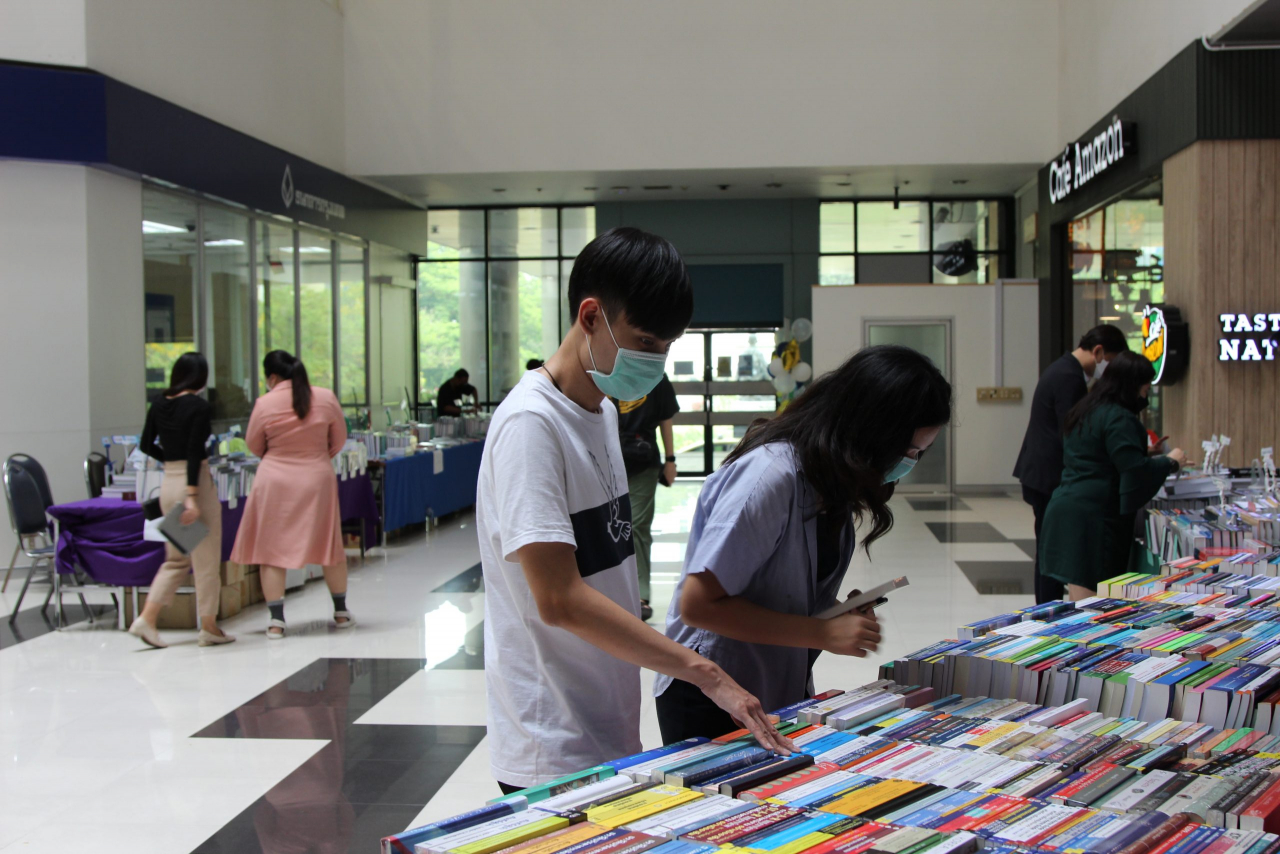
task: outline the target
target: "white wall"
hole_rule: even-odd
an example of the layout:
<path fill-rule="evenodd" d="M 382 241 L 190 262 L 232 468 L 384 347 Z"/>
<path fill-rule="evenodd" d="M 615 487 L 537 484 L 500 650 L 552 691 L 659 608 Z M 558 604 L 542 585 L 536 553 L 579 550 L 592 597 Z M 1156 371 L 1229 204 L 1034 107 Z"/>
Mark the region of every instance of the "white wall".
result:
<path fill-rule="evenodd" d="M 0 342 L 0 401 L 0 460 L 20 451 L 38 459 L 48 474 L 55 501 L 64 502 L 86 498 L 82 464 L 88 451 L 99 449 L 102 434 L 139 432 L 145 417 L 142 301 L 141 190 L 137 181 L 77 166 L 0 160 L 0 314 L 7 322 Z M 0 524 L 0 554 L 10 555 L 15 541 L 8 523 Z"/>
<path fill-rule="evenodd" d="M 1016 403 L 977 403 L 976 388 L 995 385 L 995 288 L 991 286 L 858 286 L 813 288 L 813 365 L 818 375 L 834 368 L 863 346 L 863 321 L 869 319 L 953 318 L 953 365 L 952 378 L 954 400 L 955 474 L 957 487 L 1014 484 L 1012 472 L 1029 416 L 1031 397 L 1038 378 L 1038 289 L 1031 284 L 1004 287 L 1004 385 L 1023 388 L 1023 401 Z"/>
<path fill-rule="evenodd" d="M 534 171 L 1040 162 L 1054 149 L 1057 67 L 1045 55 L 1056 52 L 1058 15 L 1055 0 L 808 0 L 796 4 L 771 0 L 542 0 L 529 4 L 501 0 L 347 0 L 343 5 L 347 23 L 348 169 L 356 174 L 458 173 Z"/>
<path fill-rule="evenodd" d="M 1217 32 L 1254 0 L 1059 0 L 1059 30 L 1062 38 L 1059 55 L 1057 148 L 1078 138 L 1193 40 Z"/>
<path fill-rule="evenodd" d="M 345 142 L 342 14 L 330 4 L 313 0 L 81 0 L 86 10 L 87 66 L 248 134 L 329 167 L 343 171 Z M 35 8 L 48 0 L 29 0 L 21 5 Z"/>
<path fill-rule="evenodd" d="M 73 66 L 84 66 L 86 62 L 85 17 L 85 0 L 0 0 L 0 58 L 26 62 Z"/>

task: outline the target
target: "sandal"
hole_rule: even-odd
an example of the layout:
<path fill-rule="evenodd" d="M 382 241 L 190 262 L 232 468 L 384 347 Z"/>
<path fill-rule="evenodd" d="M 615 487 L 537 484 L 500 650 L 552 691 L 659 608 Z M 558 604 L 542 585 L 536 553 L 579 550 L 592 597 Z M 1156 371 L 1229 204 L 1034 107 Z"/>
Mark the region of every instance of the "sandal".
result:
<path fill-rule="evenodd" d="M 286 625 L 283 620 L 270 619 L 265 636 L 270 640 L 276 640 L 283 639 L 285 635 Z M 272 631 L 278 629 L 279 631 Z"/>
<path fill-rule="evenodd" d="M 347 629 L 352 627 L 357 623 L 351 612 L 344 610 L 334 612 L 334 620 L 336 628 L 341 629 Z"/>

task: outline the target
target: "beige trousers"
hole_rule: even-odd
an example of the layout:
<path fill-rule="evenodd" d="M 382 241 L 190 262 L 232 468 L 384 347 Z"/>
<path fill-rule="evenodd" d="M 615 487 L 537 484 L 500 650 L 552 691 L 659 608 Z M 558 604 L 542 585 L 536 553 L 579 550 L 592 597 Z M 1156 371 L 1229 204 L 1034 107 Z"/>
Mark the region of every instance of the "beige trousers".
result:
<path fill-rule="evenodd" d="M 221 507 L 207 464 L 203 463 L 200 471 L 197 500 L 201 521 L 208 526 L 209 534 L 189 555 L 184 555 L 171 544 L 166 543 L 166 558 L 151 585 L 148 597 L 165 607 L 173 602 L 178 588 L 187 583 L 188 572 L 194 574 L 198 615 L 202 617 L 216 617 L 220 601 Z M 183 461 L 164 462 L 164 474 L 159 495 L 161 510 L 166 513 L 173 507 L 184 502 L 187 486 L 187 463 Z"/>

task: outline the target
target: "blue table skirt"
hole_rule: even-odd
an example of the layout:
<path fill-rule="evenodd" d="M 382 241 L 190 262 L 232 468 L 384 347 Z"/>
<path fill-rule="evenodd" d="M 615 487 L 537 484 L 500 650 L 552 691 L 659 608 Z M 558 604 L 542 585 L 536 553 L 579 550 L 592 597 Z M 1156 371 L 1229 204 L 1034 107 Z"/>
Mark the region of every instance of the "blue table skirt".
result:
<path fill-rule="evenodd" d="M 444 467 L 441 474 L 434 474 L 433 454 L 425 453 L 386 461 L 384 488 L 385 504 L 385 530 L 392 531 L 413 524 L 423 523 L 429 514 L 438 517 L 475 505 L 477 483 L 484 443 L 476 441 L 444 449 Z"/>

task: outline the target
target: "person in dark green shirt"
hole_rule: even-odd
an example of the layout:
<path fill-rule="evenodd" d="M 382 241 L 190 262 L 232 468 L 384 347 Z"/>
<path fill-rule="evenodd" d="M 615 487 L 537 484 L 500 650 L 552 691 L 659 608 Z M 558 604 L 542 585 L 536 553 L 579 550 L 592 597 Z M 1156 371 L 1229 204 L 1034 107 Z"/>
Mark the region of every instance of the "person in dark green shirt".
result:
<path fill-rule="evenodd" d="M 1149 454 L 1146 431 L 1137 415 L 1146 408 L 1155 370 L 1145 357 L 1133 352 L 1118 353 L 1090 393 L 1070 410 L 1064 425 L 1064 472 L 1046 511 L 1040 543 L 1041 572 L 1067 585 L 1070 599 L 1077 600 L 1094 595 L 1099 582 L 1127 572 L 1135 514 L 1155 495 L 1167 477 L 1185 463 L 1185 455 L 1179 448 L 1162 457 Z"/>

